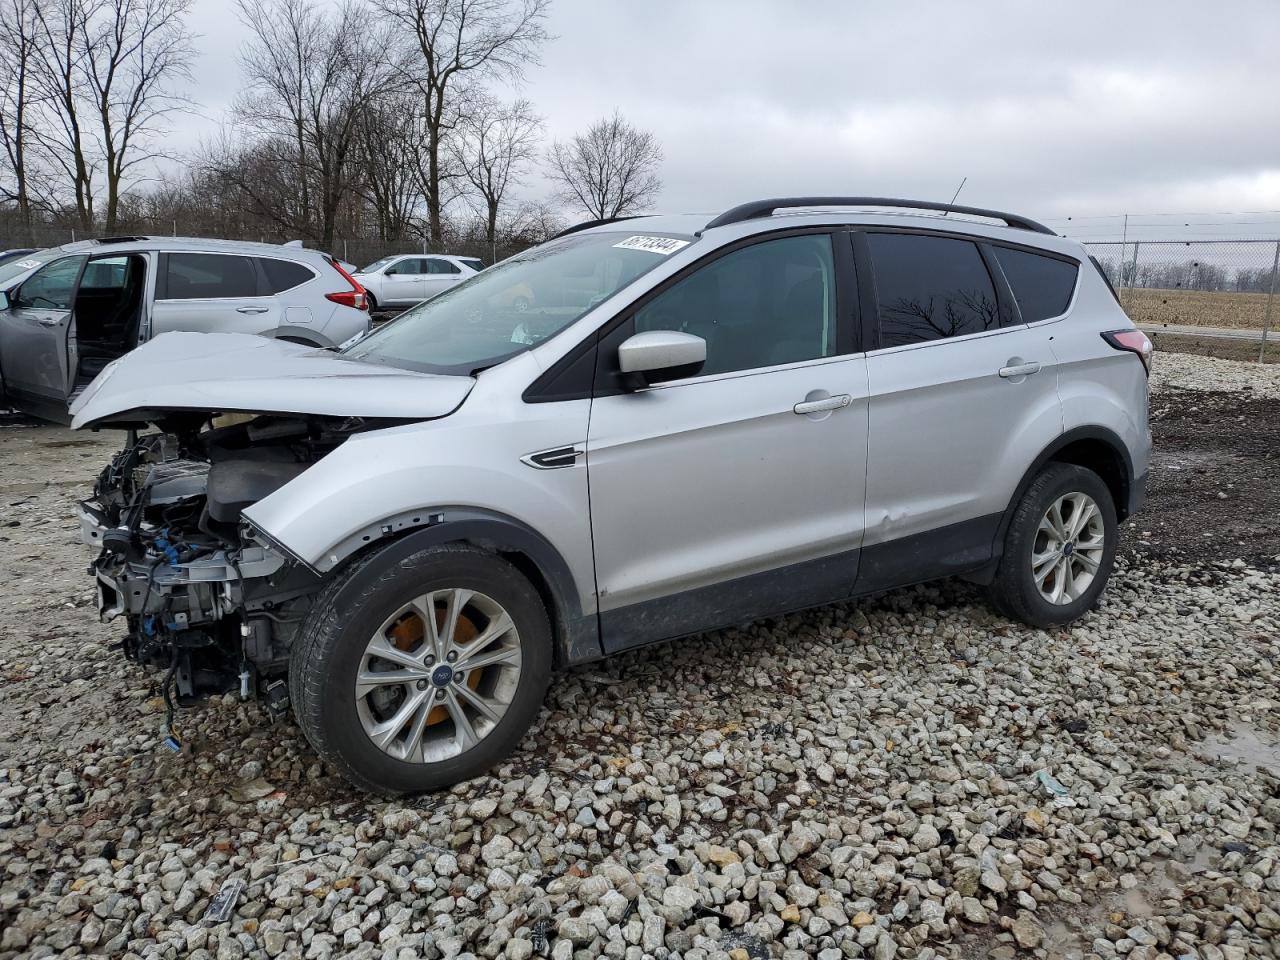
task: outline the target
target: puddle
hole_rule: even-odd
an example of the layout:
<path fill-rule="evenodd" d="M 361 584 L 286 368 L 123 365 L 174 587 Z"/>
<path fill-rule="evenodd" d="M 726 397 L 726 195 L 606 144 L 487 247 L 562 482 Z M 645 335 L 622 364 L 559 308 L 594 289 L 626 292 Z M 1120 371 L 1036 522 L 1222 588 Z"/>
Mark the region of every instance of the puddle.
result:
<path fill-rule="evenodd" d="M 1199 752 L 1208 757 L 1231 763 L 1250 772 L 1266 769 L 1280 775 L 1280 742 L 1254 728 L 1244 724 L 1234 724 L 1226 734 L 1207 739 Z"/>

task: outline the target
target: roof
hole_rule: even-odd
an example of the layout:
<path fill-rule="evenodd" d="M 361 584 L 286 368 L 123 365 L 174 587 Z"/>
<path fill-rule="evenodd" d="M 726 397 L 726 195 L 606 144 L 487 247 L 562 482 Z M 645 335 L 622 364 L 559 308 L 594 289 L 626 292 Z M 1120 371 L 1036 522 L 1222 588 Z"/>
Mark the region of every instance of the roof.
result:
<path fill-rule="evenodd" d="M 1051 233 L 995 221 L 991 216 L 978 216 L 965 211 L 973 208 L 957 208 L 945 213 L 904 207 L 840 206 L 780 207 L 770 214 L 743 218 L 719 225 L 714 224 L 723 214 L 660 214 L 628 218 L 584 227 L 582 232 L 598 233 L 611 232 L 632 235 L 659 234 L 713 236 L 728 240 L 780 229 L 827 225 L 856 225 L 898 227 L 955 232 L 1018 244 L 1039 247 L 1077 257 L 1083 256 L 1079 243 Z"/>

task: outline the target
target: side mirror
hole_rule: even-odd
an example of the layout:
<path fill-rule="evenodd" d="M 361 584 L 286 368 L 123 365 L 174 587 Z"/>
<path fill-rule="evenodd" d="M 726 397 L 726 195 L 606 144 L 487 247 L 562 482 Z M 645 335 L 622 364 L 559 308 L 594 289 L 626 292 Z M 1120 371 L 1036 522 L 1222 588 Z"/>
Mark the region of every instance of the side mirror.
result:
<path fill-rule="evenodd" d="M 392 276 L 397 275 L 400 273 L 399 269 L 395 266 L 391 266 L 386 268 L 384 272 L 384 276 Z"/>
<path fill-rule="evenodd" d="M 696 375 L 706 361 L 706 341 L 700 337 L 677 331 L 659 330 L 638 333 L 631 336 L 618 347 L 619 368 L 624 378 L 633 389 L 647 384 Z"/>

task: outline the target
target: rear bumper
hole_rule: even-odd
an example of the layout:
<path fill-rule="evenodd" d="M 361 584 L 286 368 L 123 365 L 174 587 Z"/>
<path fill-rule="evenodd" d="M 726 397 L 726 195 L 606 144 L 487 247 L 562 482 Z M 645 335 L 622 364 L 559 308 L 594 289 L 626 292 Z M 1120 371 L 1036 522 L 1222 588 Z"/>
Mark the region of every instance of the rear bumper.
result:
<path fill-rule="evenodd" d="M 1144 472 L 1133 480 L 1129 494 L 1126 516 L 1130 516 L 1136 513 L 1144 506 L 1147 496 L 1148 473 Z"/>

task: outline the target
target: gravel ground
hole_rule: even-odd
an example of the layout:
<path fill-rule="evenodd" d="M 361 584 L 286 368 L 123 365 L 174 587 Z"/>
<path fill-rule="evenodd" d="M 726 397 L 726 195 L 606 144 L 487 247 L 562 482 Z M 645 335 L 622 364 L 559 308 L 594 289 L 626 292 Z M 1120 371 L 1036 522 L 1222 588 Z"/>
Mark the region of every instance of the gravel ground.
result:
<path fill-rule="evenodd" d="M 190 756 L 161 751 L 157 681 L 107 648 L 119 631 L 97 623 L 70 512 L 113 440 L 20 425 L 0 430 L 0 559 L 11 587 L 0 606 L 0 957 L 96 954 L 148 957 L 670 957 L 674 958 L 871 957 L 1280 957 L 1280 557 L 1263 530 L 1243 545 L 1220 525 L 1189 541 L 1183 526 L 1258 513 L 1251 486 L 1216 496 L 1266 453 L 1229 451 L 1268 401 L 1280 397 L 1280 369 L 1161 354 L 1155 371 L 1157 444 L 1150 509 L 1129 526 L 1127 547 L 1102 607 L 1071 629 L 1046 634 L 993 617 L 975 589 L 956 582 L 920 587 L 632 653 L 556 679 L 536 730 L 494 775 L 406 804 L 360 798 L 318 763 L 291 724 L 268 727 L 256 706 L 221 697 L 179 715 Z M 246 885 L 228 922 L 203 922 L 211 897 L 229 877 Z M 1195 407 L 1226 418 L 1224 391 L 1234 391 L 1239 430 L 1193 429 Z M 1165 433 L 1179 457 L 1209 457 L 1205 471 L 1182 469 L 1164 455 Z M 1171 513 L 1189 493 L 1204 505 L 1205 512 Z"/>

